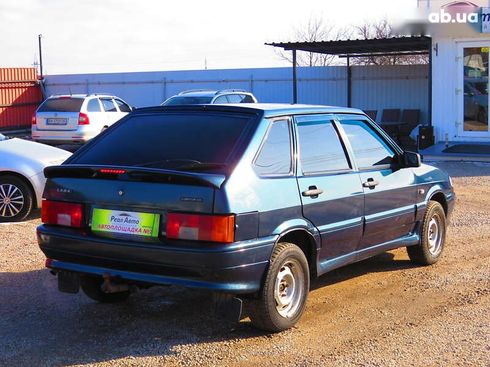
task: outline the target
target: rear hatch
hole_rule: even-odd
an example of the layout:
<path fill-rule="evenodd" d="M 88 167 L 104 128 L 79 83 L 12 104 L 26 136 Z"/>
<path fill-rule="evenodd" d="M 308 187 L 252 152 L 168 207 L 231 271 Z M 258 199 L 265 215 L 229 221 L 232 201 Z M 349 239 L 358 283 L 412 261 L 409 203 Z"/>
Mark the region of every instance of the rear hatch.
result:
<path fill-rule="evenodd" d="M 144 241 L 160 241 L 166 234 L 166 217 L 169 212 L 213 214 L 214 189 L 219 188 L 225 179 L 225 175 L 196 173 L 126 167 L 109 168 L 92 166 L 67 166 L 46 167 L 45 174 L 49 179 L 45 188 L 44 197 L 53 202 L 82 203 L 82 219 L 81 228 L 88 229 L 96 236 Z"/>
<path fill-rule="evenodd" d="M 223 218 L 214 218 L 214 192 L 220 188 L 242 152 L 255 127 L 256 115 L 243 113 L 235 114 L 208 111 L 199 113 L 190 109 L 190 112 L 132 114 L 107 130 L 78 151 L 61 166 L 47 168 L 44 173 L 48 179 L 43 197 L 50 201 L 81 204 L 83 208 L 83 226 L 95 236 L 118 238 L 128 236 L 137 241 L 165 241 L 168 214 L 183 215 L 187 224 L 179 228 L 179 235 L 187 239 L 199 239 L 199 233 L 193 233 L 192 220 L 217 220 L 220 224 Z M 195 218 L 191 216 L 212 215 L 205 218 Z M 225 216 L 232 213 L 220 213 Z"/>
<path fill-rule="evenodd" d="M 74 130 L 78 129 L 80 111 L 84 100 L 84 98 L 80 98 L 68 96 L 64 97 L 56 97 L 47 99 L 38 109 L 36 113 L 36 124 L 38 130 L 53 130 L 55 131 Z"/>

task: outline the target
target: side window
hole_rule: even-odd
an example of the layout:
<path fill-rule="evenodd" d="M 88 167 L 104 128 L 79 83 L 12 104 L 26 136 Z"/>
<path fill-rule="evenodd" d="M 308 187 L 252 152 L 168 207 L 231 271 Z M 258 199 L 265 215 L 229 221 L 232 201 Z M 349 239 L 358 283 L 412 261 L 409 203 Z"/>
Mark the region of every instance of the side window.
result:
<path fill-rule="evenodd" d="M 122 101 L 118 99 L 114 99 L 114 100 L 118 107 L 121 113 L 122 112 L 131 112 L 131 108 L 125 103 Z"/>
<path fill-rule="evenodd" d="M 298 123 L 298 129 L 300 153 L 300 160 L 303 174 L 312 174 L 331 171 L 347 170 L 351 169 L 344 149 L 341 143 L 332 121 L 324 119 L 320 120 L 317 118 L 309 121 L 300 119 Z"/>
<path fill-rule="evenodd" d="M 290 173 L 292 168 L 291 149 L 291 141 L 289 124 L 289 120 L 279 120 L 273 122 L 269 130 L 265 141 L 263 144 L 254 164 L 256 172 L 260 175 L 286 175 Z"/>
<path fill-rule="evenodd" d="M 117 112 L 116 106 L 114 104 L 112 99 L 105 98 L 101 99 L 101 100 L 103 107 L 106 112 Z"/>
<path fill-rule="evenodd" d="M 229 94 L 228 96 L 227 94 L 227 98 L 229 102 L 230 103 L 241 103 L 242 101 L 242 96 L 238 94 Z"/>
<path fill-rule="evenodd" d="M 90 112 L 101 112 L 101 109 L 99 101 L 97 98 L 95 98 L 89 100 L 87 106 L 87 111 Z"/>
<path fill-rule="evenodd" d="M 395 156 L 395 152 L 392 149 L 365 121 L 355 120 L 344 120 L 340 122 L 348 138 L 353 149 L 356 161 L 359 168 L 372 168 L 381 165 L 391 164 Z"/>
<path fill-rule="evenodd" d="M 226 97 L 226 96 L 222 95 L 224 96 L 221 96 L 217 97 L 213 103 L 216 104 L 224 104 L 228 103 L 228 101 Z"/>
<path fill-rule="evenodd" d="M 249 95 L 243 95 L 243 99 L 242 99 L 241 103 L 253 103 L 255 102 L 251 96 Z"/>

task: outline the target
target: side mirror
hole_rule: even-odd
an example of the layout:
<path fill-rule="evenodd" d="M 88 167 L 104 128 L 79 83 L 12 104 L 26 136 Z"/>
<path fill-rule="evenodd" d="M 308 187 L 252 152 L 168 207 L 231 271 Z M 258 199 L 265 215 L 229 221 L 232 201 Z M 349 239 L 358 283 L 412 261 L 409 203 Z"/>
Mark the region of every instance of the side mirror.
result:
<path fill-rule="evenodd" d="M 405 167 L 420 167 L 421 165 L 421 158 L 420 154 L 414 152 L 408 151 L 403 152 L 402 160 Z"/>

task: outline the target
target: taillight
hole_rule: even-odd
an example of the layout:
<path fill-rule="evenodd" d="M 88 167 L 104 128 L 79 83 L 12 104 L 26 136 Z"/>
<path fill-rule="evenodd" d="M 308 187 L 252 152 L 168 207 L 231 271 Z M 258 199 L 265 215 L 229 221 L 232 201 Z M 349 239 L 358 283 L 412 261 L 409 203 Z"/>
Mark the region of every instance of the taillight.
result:
<path fill-rule="evenodd" d="M 174 213 L 168 213 L 166 231 L 167 238 L 176 239 L 181 239 L 205 241 L 229 243 L 234 242 L 235 222 L 235 215 L 203 215 Z"/>
<path fill-rule="evenodd" d="M 32 125 L 36 125 L 36 114 L 35 111 L 31 118 L 31 123 Z"/>
<path fill-rule="evenodd" d="M 88 115 L 84 113 L 79 113 L 78 124 L 81 125 L 86 125 L 90 124 L 90 121 Z"/>
<path fill-rule="evenodd" d="M 48 200 L 42 200 L 41 219 L 43 223 L 79 228 L 81 228 L 83 223 L 83 204 L 54 201 Z"/>

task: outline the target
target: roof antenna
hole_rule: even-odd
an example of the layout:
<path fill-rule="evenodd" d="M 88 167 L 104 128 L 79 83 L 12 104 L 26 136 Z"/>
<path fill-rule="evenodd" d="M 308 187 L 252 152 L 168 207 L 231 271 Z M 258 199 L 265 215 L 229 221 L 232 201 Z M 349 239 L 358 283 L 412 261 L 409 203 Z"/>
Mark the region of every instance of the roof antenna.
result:
<path fill-rule="evenodd" d="M 71 97 L 72 95 L 71 87 L 69 85 L 69 91 Z"/>

